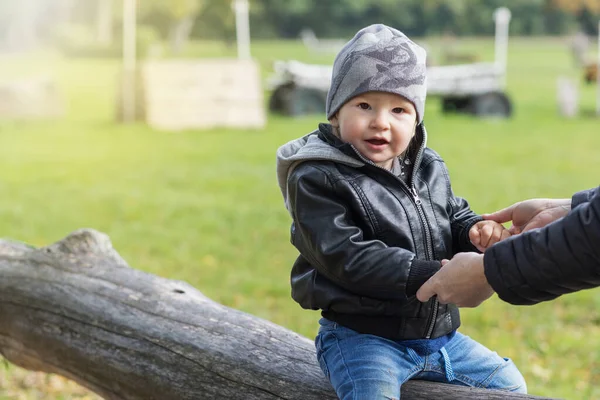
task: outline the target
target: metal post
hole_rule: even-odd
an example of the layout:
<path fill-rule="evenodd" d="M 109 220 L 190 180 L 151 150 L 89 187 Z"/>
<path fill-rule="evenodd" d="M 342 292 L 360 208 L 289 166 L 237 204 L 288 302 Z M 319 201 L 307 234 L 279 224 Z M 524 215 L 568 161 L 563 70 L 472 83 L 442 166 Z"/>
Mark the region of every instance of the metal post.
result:
<path fill-rule="evenodd" d="M 493 17 L 495 22 L 495 62 L 496 66 L 501 72 L 503 77 L 502 80 L 502 85 L 504 86 L 506 82 L 507 62 L 508 43 L 509 31 L 509 24 L 511 17 L 511 13 L 509 9 L 505 7 L 500 7 L 494 11 Z"/>
<path fill-rule="evenodd" d="M 235 11 L 236 19 L 236 33 L 238 54 L 238 58 L 243 59 L 248 59 L 251 57 L 250 52 L 250 42 L 249 19 L 249 9 L 248 0 L 234 0 L 233 6 Z"/>
<path fill-rule="evenodd" d="M 136 0 L 124 0 L 123 5 L 123 73 L 122 100 L 123 122 L 131 122 L 135 121 L 136 109 Z"/>

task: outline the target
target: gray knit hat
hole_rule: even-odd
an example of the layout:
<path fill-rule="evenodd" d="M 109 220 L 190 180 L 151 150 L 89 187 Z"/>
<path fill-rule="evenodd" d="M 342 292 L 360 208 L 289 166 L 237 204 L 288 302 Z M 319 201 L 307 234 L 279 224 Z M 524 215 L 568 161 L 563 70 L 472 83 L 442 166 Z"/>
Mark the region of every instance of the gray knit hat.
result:
<path fill-rule="evenodd" d="M 421 123 L 423 119 L 426 94 L 426 51 L 401 32 L 393 28 L 380 24 L 375 24 L 362 29 L 343 47 L 336 57 L 334 62 L 331 83 L 327 98 L 326 110 L 327 118 L 331 119 L 346 102 L 357 95 L 371 91 L 380 91 L 398 94 L 411 101 L 417 110 L 417 122 Z"/>

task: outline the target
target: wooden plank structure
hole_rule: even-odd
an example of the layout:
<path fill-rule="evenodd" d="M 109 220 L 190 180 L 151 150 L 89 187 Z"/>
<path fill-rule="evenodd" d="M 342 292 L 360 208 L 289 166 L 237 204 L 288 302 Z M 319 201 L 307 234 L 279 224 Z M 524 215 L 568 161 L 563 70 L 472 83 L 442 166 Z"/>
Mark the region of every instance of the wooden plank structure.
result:
<path fill-rule="evenodd" d="M 309 400 L 336 399 L 335 394 L 317 366 L 312 341 L 273 323 L 213 302 L 185 282 L 165 279 L 130 268 L 113 248 L 107 236 L 94 230 L 78 230 L 57 243 L 38 249 L 16 242 L 0 240 L 0 353 L 9 361 L 26 369 L 56 373 L 78 382 L 106 399 L 178 399 L 296 399 Z M 409 381 L 403 388 L 403 399 L 542 399 L 534 396 L 421 381 Z"/>
<path fill-rule="evenodd" d="M 141 68 L 141 77 L 142 105 L 147 123 L 154 128 L 162 130 L 175 130 L 222 127 L 251 128 L 263 128 L 267 122 L 263 101 L 263 95 L 257 63 L 250 59 L 205 59 L 203 60 L 180 60 L 146 61 Z"/>
<path fill-rule="evenodd" d="M 53 79 L 43 76 L 32 77 L 0 82 L 0 119 L 21 120 L 53 118 L 62 117 L 65 112 L 65 106 L 63 97 Z"/>

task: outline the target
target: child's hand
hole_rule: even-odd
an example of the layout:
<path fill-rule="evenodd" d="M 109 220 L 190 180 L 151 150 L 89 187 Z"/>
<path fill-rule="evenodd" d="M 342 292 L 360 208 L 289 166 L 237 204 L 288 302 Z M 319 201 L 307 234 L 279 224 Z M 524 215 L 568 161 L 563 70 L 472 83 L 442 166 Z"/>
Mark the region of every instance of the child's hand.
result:
<path fill-rule="evenodd" d="M 484 253 L 486 249 L 494 244 L 511 236 L 510 232 L 502 224 L 489 220 L 485 220 L 477 223 L 470 229 L 469 236 L 471 243 L 480 251 Z"/>

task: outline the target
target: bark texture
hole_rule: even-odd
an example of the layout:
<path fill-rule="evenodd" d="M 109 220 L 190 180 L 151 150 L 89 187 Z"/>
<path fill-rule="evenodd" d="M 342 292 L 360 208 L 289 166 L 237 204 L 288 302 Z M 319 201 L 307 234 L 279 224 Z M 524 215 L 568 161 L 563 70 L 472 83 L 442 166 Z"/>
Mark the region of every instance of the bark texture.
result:
<path fill-rule="evenodd" d="M 215 303 L 184 282 L 165 279 L 129 267 L 113 248 L 107 236 L 94 230 L 79 230 L 53 245 L 38 249 L 16 242 L 0 240 L 0 353 L 11 363 L 32 370 L 56 373 L 71 379 L 108 399 L 247 399 L 335 399 L 336 396 L 317 365 L 312 341 L 273 323 Z M 403 386 L 403 399 L 525 399 L 534 397 L 427 382 L 412 381 Z"/>

